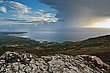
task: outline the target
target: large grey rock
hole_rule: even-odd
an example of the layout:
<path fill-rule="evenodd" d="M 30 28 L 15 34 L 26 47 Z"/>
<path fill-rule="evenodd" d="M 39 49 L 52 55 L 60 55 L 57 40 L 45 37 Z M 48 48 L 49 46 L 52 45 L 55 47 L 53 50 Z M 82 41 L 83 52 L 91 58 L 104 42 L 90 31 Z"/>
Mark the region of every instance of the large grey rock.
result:
<path fill-rule="evenodd" d="M 26 53 L 11 52 L 7 52 L 1 56 L 0 59 L 0 73 L 108 73 L 107 70 L 102 67 L 103 68 L 94 65 L 92 62 L 93 61 L 89 61 L 86 59 L 90 56 L 88 55 L 80 55 L 73 57 L 74 56 L 63 55 L 47 56 L 43 56 L 39 58 L 33 55 Z M 101 65 L 103 62 L 104 61 L 101 61 Z M 99 58 L 98 59 L 100 62 Z M 95 58 L 97 58 L 96 56 Z M 100 63 L 99 61 L 98 63 Z"/>

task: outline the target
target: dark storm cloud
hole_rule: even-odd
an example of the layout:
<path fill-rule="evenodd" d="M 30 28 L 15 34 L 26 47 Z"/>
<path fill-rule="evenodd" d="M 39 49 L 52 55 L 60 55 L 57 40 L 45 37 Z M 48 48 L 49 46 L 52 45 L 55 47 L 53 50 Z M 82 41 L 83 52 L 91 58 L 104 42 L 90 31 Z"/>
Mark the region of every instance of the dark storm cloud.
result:
<path fill-rule="evenodd" d="M 88 22 L 88 20 L 91 20 L 95 18 L 106 17 L 110 16 L 110 0 L 39 0 L 42 2 L 49 5 L 53 8 L 57 9 L 59 12 L 57 15 L 57 17 L 60 17 L 58 18 L 68 20 L 70 21 L 68 22 L 73 21 L 75 26 L 76 22 L 78 24 L 78 22 L 79 22 L 83 23 L 81 22 Z M 79 23 L 80 25 L 82 24 Z"/>

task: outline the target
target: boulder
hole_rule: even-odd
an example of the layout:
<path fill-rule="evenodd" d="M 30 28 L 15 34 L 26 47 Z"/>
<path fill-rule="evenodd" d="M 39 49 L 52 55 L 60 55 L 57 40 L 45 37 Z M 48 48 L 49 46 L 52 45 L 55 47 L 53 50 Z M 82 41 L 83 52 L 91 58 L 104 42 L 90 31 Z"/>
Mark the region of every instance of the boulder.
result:
<path fill-rule="evenodd" d="M 35 56 L 28 53 L 14 52 L 7 52 L 1 56 L 0 59 L 0 73 L 108 73 L 109 68 L 110 69 L 108 64 L 106 64 L 99 58 L 95 56 L 86 55 L 82 55 L 72 56 L 60 54 L 58 55 L 59 54 L 52 56 L 42 56 L 39 58 L 40 57 L 35 57 Z M 96 61 L 97 65 L 95 65 L 94 61 Z"/>

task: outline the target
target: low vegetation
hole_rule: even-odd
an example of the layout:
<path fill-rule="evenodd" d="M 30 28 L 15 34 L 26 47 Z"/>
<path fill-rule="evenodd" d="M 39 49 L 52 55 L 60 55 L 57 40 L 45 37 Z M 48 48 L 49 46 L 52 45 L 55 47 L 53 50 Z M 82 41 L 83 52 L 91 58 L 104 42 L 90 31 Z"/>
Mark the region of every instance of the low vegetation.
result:
<path fill-rule="evenodd" d="M 86 39 L 88 40 L 74 42 L 70 41 L 66 41 L 61 43 L 55 42 L 50 42 L 46 41 L 42 42 L 36 41 L 28 38 L 24 38 L 11 36 L 4 35 L 0 35 L 0 55 L 1 55 L 7 51 L 16 51 L 25 52 L 38 55 L 38 56 L 45 55 L 63 54 L 72 55 L 87 54 L 91 55 L 95 55 L 99 57 L 104 61 L 109 64 L 110 64 L 110 35 L 103 36 L 94 38 Z"/>

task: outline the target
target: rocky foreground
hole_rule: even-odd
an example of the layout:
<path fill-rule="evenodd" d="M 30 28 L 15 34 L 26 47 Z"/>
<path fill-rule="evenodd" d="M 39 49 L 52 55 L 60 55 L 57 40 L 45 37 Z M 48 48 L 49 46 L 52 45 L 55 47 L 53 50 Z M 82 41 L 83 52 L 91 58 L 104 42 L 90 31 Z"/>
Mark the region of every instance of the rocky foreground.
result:
<path fill-rule="evenodd" d="M 82 55 L 78 55 L 74 57 L 73 56 L 63 55 L 48 56 L 44 56 L 40 57 L 40 58 L 34 55 L 28 54 L 30 53 L 25 53 L 11 52 L 7 52 L 1 56 L 0 59 L 0 73 L 109 73 L 109 69 L 110 69 L 109 65 L 106 64 L 97 57 L 96 56 Z M 91 58 L 94 57 L 93 59 Z"/>

